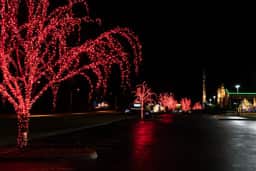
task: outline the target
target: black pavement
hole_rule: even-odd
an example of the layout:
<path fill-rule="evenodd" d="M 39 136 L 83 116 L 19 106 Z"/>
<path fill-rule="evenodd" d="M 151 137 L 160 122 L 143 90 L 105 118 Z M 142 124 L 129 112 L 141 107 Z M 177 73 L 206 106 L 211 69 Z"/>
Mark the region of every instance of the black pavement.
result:
<path fill-rule="evenodd" d="M 236 118 L 225 119 L 207 115 L 182 115 L 164 114 L 143 121 L 138 119 L 126 120 L 107 125 L 79 131 L 68 134 L 50 137 L 38 140 L 34 142 L 38 147 L 48 146 L 59 147 L 77 146 L 75 147 L 86 147 L 96 149 L 98 156 L 96 160 L 71 160 L 65 159 L 58 161 L 54 160 L 50 161 L 39 160 L 33 161 L 30 160 L 26 161 L 19 160 L 0 162 L 0 168 L 13 171 L 18 170 L 25 170 L 29 171 L 36 170 L 63 170 L 67 171 L 74 170 L 87 170 L 136 171 L 140 171 L 144 170 L 149 171 L 167 170 L 176 171 L 198 170 L 207 171 L 251 171 L 256 170 L 255 160 L 256 162 L 256 122 L 253 120 L 240 119 Z"/>

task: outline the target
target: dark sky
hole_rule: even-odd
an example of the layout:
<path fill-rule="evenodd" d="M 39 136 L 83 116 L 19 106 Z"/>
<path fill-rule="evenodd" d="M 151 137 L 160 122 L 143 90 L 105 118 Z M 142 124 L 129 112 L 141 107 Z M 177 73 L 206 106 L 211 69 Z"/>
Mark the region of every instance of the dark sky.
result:
<path fill-rule="evenodd" d="M 183 96 L 187 96 L 197 100 L 201 100 L 201 81 L 203 68 L 205 69 L 207 77 L 207 90 L 208 95 L 212 95 L 216 92 L 217 86 L 223 83 L 231 90 L 235 90 L 234 85 L 238 83 L 241 84 L 240 91 L 256 91 L 256 69 L 254 60 L 255 56 L 255 19 L 253 16 L 252 4 L 245 4 L 233 1 L 228 3 L 214 1 L 210 2 L 175 1 L 171 2 L 162 0 L 145 3 L 137 0 L 110 0 L 106 1 L 94 0 L 88 0 L 92 14 L 103 19 L 103 26 L 111 28 L 118 26 L 126 26 L 132 29 L 138 34 L 143 46 L 143 55 L 144 61 L 141 67 L 141 79 L 147 81 L 155 92 L 168 91 L 174 92 L 177 97 Z"/>

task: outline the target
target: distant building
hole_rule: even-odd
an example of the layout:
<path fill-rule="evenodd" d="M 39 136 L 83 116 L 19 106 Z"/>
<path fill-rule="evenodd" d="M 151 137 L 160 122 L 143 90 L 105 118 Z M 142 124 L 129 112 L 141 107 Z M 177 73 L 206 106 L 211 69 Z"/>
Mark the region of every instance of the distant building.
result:
<path fill-rule="evenodd" d="M 227 107 L 235 109 L 239 112 L 255 112 L 256 110 L 256 92 L 232 92 L 227 89 L 225 89 L 223 83 L 217 90 L 217 104 L 222 108 L 227 108 Z"/>
<path fill-rule="evenodd" d="M 217 104 L 222 108 L 227 107 L 228 105 L 229 94 L 228 94 L 226 89 L 224 88 L 224 84 L 222 84 L 217 90 Z"/>

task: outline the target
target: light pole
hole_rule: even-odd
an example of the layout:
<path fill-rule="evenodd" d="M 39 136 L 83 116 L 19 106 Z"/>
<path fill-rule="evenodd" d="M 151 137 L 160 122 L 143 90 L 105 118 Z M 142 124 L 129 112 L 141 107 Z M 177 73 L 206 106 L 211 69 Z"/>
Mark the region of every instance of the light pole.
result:
<path fill-rule="evenodd" d="M 212 99 L 210 97 L 209 102 L 211 106 L 212 104 Z"/>
<path fill-rule="evenodd" d="M 213 102 L 216 103 L 216 96 L 214 94 L 213 98 Z"/>
<path fill-rule="evenodd" d="M 238 83 L 237 85 L 235 85 L 236 90 L 237 88 L 237 95 L 239 92 L 240 85 Z"/>

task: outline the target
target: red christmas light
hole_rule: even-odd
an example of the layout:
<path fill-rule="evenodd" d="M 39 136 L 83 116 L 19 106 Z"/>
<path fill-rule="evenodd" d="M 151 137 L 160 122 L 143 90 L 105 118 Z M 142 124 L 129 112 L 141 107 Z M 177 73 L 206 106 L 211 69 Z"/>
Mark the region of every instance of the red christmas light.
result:
<path fill-rule="evenodd" d="M 187 98 L 182 98 L 180 104 L 181 102 L 181 105 L 182 111 L 187 112 L 191 110 L 191 99 Z"/>
<path fill-rule="evenodd" d="M 134 102 L 136 103 L 140 103 L 141 105 L 141 119 L 145 118 L 144 117 L 143 110 L 144 112 L 144 104 L 148 103 L 152 103 L 154 100 L 155 93 L 153 92 L 152 92 L 151 88 L 149 88 L 147 84 L 146 83 L 146 82 L 141 83 L 143 84 L 138 84 L 136 87 L 135 96 L 136 98 Z"/>
<path fill-rule="evenodd" d="M 0 92 L 4 98 L 8 100 L 13 106 L 17 114 L 18 122 L 18 138 L 17 142 L 19 147 L 26 146 L 25 142 L 21 137 L 25 138 L 23 132 L 28 133 L 28 124 L 30 113 L 32 106 L 44 92 L 50 88 L 52 89 L 54 98 L 53 103 L 55 108 L 58 89 L 56 85 L 77 75 L 81 75 L 88 80 L 91 89 L 102 86 L 106 89 L 106 80 L 109 76 L 111 69 L 114 64 L 119 66 L 121 72 L 122 84 L 129 84 L 130 64 L 128 59 L 132 56 L 126 50 L 125 46 L 118 37 L 123 37 L 131 47 L 134 59 L 133 62 L 136 72 L 138 71 L 138 66 L 142 59 L 141 49 L 141 45 L 136 35 L 130 29 L 118 27 L 103 33 L 94 39 L 87 39 L 84 43 L 80 37 L 84 36 L 81 31 L 83 23 L 92 23 L 100 25 L 101 23 L 100 19 L 94 19 L 89 16 L 89 9 L 86 0 L 68 0 L 68 3 L 51 10 L 48 9 L 51 5 L 49 0 L 0 0 L 0 70 L 1 75 Z M 75 4 L 83 5 L 86 12 L 86 16 L 78 17 L 73 13 L 72 8 Z M 67 39 L 73 32 L 77 32 L 78 37 L 75 45 L 69 45 Z M 85 64 L 80 62 L 82 58 L 81 54 L 86 54 L 89 62 Z M 94 73 L 98 80 L 92 80 L 88 71 Z M 23 19 L 18 19 L 21 15 Z"/>
<path fill-rule="evenodd" d="M 161 93 L 159 96 L 159 102 L 161 105 L 169 110 L 175 110 L 177 106 L 178 103 L 177 100 L 175 100 L 174 96 L 170 93 L 171 94 L 165 93 Z"/>
<path fill-rule="evenodd" d="M 201 103 L 200 102 L 196 102 L 193 106 L 192 109 L 195 110 L 202 110 L 203 109 Z"/>

